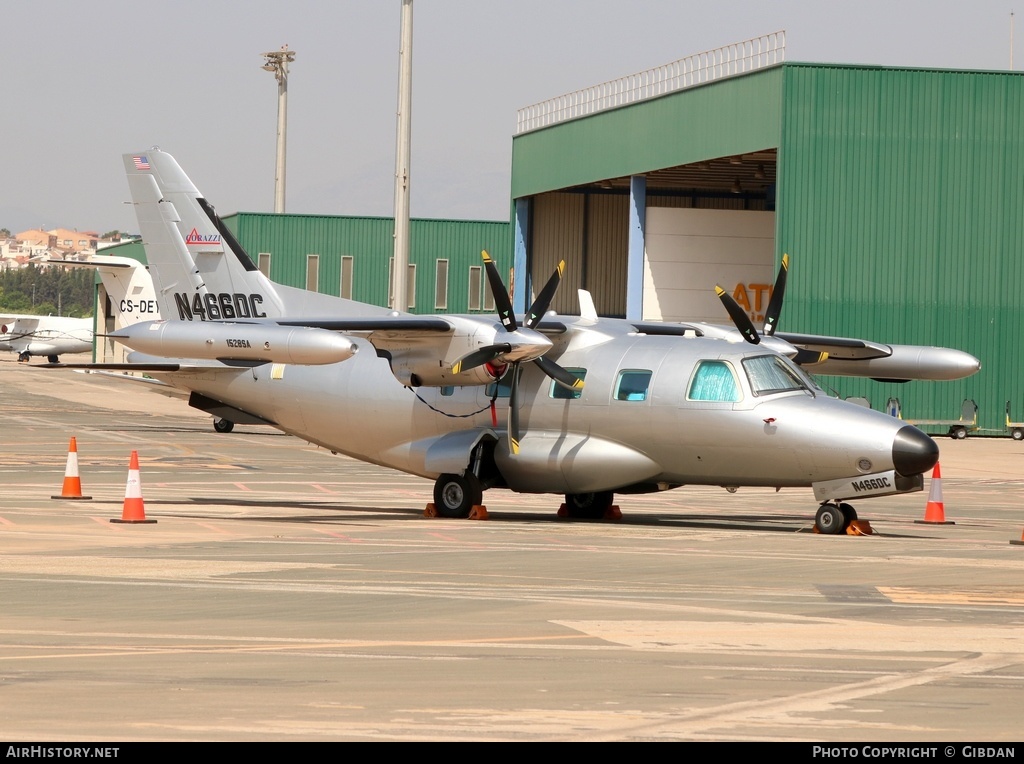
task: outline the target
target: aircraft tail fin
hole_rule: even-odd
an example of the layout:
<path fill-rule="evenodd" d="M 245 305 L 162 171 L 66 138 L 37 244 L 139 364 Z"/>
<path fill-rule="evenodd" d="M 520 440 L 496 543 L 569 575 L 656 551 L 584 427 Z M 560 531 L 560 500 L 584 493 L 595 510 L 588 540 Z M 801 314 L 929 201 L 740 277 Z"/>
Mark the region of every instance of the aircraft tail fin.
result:
<path fill-rule="evenodd" d="M 161 313 L 164 318 L 195 321 L 261 318 L 297 318 L 327 314 L 339 316 L 379 313 L 380 309 L 340 298 L 277 284 L 266 277 L 171 155 L 155 147 L 147 151 L 124 154 L 123 159 Z"/>
<path fill-rule="evenodd" d="M 107 319 L 114 321 L 107 329 L 126 327 L 142 321 L 161 319 L 152 280 L 144 264 L 132 258 L 106 255 L 93 255 L 88 261 L 51 259 L 46 262 L 69 268 L 86 268 L 94 270 L 100 275 L 109 305 L 99 307 Z"/>
<path fill-rule="evenodd" d="M 272 284 L 264 277 L 240 247 L 233 249 L 234 237 L 226 242 L 222 231 L 223 225 L 205 202 L 198 190 L 171 155 L 154 148 L 148 151 L 125 154 L 123 159 L 161 314 L 165 318 L 176 318 L 189 321 L 283 316 L 283 307 Z"/>

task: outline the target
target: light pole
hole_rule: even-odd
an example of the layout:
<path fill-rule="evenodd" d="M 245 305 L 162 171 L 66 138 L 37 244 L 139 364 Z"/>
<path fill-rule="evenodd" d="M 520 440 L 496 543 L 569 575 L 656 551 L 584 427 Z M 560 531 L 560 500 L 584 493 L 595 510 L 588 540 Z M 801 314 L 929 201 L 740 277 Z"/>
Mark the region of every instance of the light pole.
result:
<path fill-rule="evenodd" d="M 394 310 L 404 312 L 408 310 L 408 299 L 407 278 L 410 247 L 409 235 L 410 195 L 412 47 L 413 38 L 412 27 L 413 17 L 412 0 L 402 0 L 400 51 L 400 73 L 397 121 L 395 187 L 395 224 L 392 285 Z"/>
<path fill-rule="evenodd" d="M 295 52 L 288 50 L 288 46 L 284 45 L 279 51 L 273 51 L 264 53 L 266 61 L 262 69 L 273 72 L 278 83 L 278 114 L 277 137 L 277 151 L 275 177 L 275 196 L 274 213 L 281 213 L 285 212 L 285 182 L 287 107 L 287 95 L 288 65 L 294 60 Z"/>

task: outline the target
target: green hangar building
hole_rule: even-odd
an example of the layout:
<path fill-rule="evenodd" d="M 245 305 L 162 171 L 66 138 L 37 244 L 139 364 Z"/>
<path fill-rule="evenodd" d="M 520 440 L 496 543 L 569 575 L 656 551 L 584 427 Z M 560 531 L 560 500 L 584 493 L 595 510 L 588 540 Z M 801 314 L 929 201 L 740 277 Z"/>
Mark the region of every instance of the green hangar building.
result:
<path fill-rule="evenodd" d="M 879 410 L 898 397 L 905 419 L 957 420 L 965 398 L 977 401 L 981 429 L 1005 434 L 1006 401 L 1024 417 L 1024 385 L 1016 353 L 1024 332 L 1024 78 L 1014 71 L 955 71 L 783 62 L 784 33 L 776 33 L 571 94 L 520 111 L 512 165 L 513 230 L 516 271 L 529 271 L 530 283 L 541 284 L 561 258 L 568 264 L 556 310 L 577 313 L 575 287 L 589 289 L 600 314 L 634 319 L 730 321 L 712 289 L 720 283 L 758 320 L 784 253 L 792 260 L 780 327 L 787 331 L 855 337 L 886 343 L 948 346 L 968 351 L 983 361 L 980 373 L 957 382 L 899 384 L 826 376 L 820 381 L 844 397 L 864 397 Z M 529 282 L 517 280 L 516 309 L 526 307 Z"/>

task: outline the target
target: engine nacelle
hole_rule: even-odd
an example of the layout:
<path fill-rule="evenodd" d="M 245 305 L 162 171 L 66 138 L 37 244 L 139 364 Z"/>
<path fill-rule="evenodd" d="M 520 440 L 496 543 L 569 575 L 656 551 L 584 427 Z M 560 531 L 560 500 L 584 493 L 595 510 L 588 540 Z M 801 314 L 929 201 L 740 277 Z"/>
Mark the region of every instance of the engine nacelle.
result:
<path fill-rule="evenodd" d="M 412 387 L 426 386 L 430 387 L 486 385 L 500 378 L 506 371 L 508 365 L 487 363 L 456 374 L 452 372 L 450 364 L 438 360 L 435 353 L 410 351 L 388 353 L 392 372 L 398 381 L 405 385 Z"/>

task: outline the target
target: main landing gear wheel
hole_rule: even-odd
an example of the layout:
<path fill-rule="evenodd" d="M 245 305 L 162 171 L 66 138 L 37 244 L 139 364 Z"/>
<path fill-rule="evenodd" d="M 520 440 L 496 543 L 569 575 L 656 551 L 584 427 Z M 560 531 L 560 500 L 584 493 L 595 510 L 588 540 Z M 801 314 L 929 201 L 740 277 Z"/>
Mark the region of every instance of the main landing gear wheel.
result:
<path fill-rule="evenodd" d="M 213 421 L 213 426 L 216 432 L 221 433 L 230 433 L 234 427 L 234 422 L 222 418 L 218 418 Z"/>
<path fill-rule="evenodd" d="M 853 506 L 842 502 L 839 507 L 844 519 L 843 529 L 845 530 L 854 521 L 858 519 L 858 516 Z"/>
<path fill-rule="evenodd" d="M 580 519 L 602 519 L 613 504 L 613 491 L 603 491 L 594 493 L 574 494 L 565 494 L 565 501 L 566 510 L 568 517 Z"/>
<path fill-rule="evenodd" d="M 849 522 L 846 517 L 847 513 L 843 511 L 842 507 L 848 507 L 848 511 L 855 515 L 853 508 L 848 505 L 837 505 L 826 503 L 820 506 L 816 514 L 815 521 L 815 526 L 820 533 L 828 535 L 837 535 L 842 533 Z M 856 519 L 852 516 L 849 520 Z"/>
<path fill-rule="evenodd" d="M 438 516 L 449 518 L 468 518 L 473 506 L 481 504 L 483 489 L 479 479 L 470 472 L 463 476 L 452 474 L 443 474 L 436 480 L 434 488 L 434 503 Z"/>

